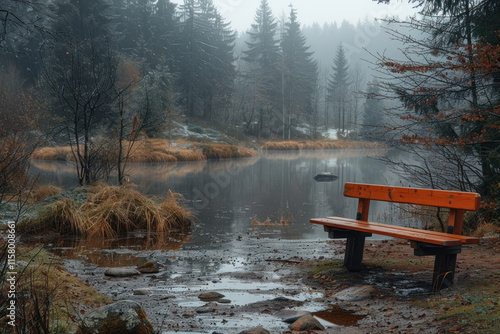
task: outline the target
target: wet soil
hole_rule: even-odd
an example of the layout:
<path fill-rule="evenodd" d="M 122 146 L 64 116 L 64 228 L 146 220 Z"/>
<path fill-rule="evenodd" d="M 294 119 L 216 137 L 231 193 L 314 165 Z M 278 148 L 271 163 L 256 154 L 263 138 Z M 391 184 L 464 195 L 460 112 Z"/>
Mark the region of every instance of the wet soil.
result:
<path fill-rule="evenodd" d="M 318 241 L 262 239 L 250 236 L 215 243 L 205 249 L 187 244 L 179 250 L 134 250 L 125 248 L 113 251 L 83 250 L 71 259 L 65 258 L 66 267 L 98 291 L 111 296 L 114 300 L 131 299 L 141 303 L 150 321 L 159 333 L 236 333 L 261 325 L 272 333 L 288 333 L 288 324 L 281 320 L 284 310 L 309 311 L 316 315 L 326 329 L 317 333 L 444 333 L 457 328 L 454 317 L 443 317 L 447 307 L 435 307 L 435 300 L 444 301 L 472 293 L 483 287 L 495 285 L 500 277 L 500 243 L 495 239 L 484 239 L 480 245 L 465 246 L 458 258 L 455 286 L 451 289 L 445 289 L 437 294 L 431 292 L 433 257 L 415 257 L 408 242 L 396 240 L 368 240 L 365 248 L 364 269 L 356 273 L 349 272 L 341 267 L 345 242 L 329 240 Z M 138 275 L 132 278 L 111 278 L 103 275 L 110 256 L 123 265 L 134 266 L 139 259 L 153 260 L 162 265 L 159 273 Z M 348 288 L 357 286 L 370 287 L 371 293 L 363 300 L 339 300 L 335 294 Z M 224 295 L 225 300 L 203 301 L 197 297 L 203 291 L 216 291 Z M 147 289 L 150 295 L 135 295 L 134 290 Z"/>

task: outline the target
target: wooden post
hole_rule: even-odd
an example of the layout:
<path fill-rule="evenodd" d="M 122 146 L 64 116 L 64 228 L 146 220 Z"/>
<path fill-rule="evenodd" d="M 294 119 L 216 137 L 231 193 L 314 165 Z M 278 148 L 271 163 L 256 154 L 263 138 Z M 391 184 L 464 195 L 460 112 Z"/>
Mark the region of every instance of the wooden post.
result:
<path fill-rule="evenodd" d="M 463 220 L 465 212 L 464 210 L 452 209 L 450 211 L 448 222 L 448 229 L 447 233 L 451 233 L 459 235 L 463 234 L 462 233 L 462 228 Z"/>
<path fill-rule="evenodd" d="M 436 254 L 435 259 L 435 263 L 433 277 L 433 282 L 432 291 L 436 292 L 444 288 L 452 287 L 455 273 L 455 268 L 456 264 L 457 254 Z"/>
<path fill-rule="evenodd" d="M 345 255 L 344 258 L 344 266 L 350 271 L 361 271 L 361 264 L 363 257 L 364 248 L 365 240 L 365 236 L 361 236 L 349 237 L 347 238 Z"/>

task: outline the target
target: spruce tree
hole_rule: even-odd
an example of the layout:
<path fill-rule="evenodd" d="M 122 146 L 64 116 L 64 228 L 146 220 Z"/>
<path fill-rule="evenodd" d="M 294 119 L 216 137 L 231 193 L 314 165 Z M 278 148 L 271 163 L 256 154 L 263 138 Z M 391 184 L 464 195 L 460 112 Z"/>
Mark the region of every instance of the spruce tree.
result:
<path fill-rule="evenodd" d="M 381 90 L 378 82 L 375 80 L 369 84 L 366 94 L 366 99 L 364 104 L 363 121 L 360 133 L 362 138 L 369 140 L 384 140 L 384 121 L 383 106 L 380 95 L 381 95 Z"/>
<path fill-rule="evenodd" d="M 242 59 L 251 65 L 248 75 L 256 88 L 256 95 L 259 113 L 259 126 L 262 131 L 265 121 L 270 122 L 273 109 L 279 110 L 281 105 L 281 83 L 282 79 L 280 71 L 280 67 L 282 62 L 279 47 L 279 42 L 276 37 L 277 22 L 273 16 L 267 0 L 262 0 L 260 6 L 257 10 L 252 28 L 248 33 L 251 41 L 246 41 L 247 48 L 244 52 Z M 267 120 L 264 118 L 267 114 Z"/>
<path fill-rule="evenodd" d="M 349 102 L 349 87 L 350 83 L 349 78 L 349 65 L 345 53 L 345 51 L 342 44 L 340 44 L 337 49 L 336 55 L 334 59 L 334 63 L 332 67 L 332 72 L 328 81 L 328 98 L 333 107 L 334 112 L 337 119 L 337 127 L 341 133 L 345 133 L 346 127 L 346 113 L 348 112 Z"/>
<path fill-rule="evenodd" d="M 315 91 L 317 80 L 317 62 L 312 59 L 313 52 L 308 51 L 310 46 L 306 46 L 306 39 L 302 33 L 297 18 L 296 10 L 291 8 L 289 20 L 285 25 L 285 29 L 282 41 L 283 65 L 282 69 L 284 82 L 283 96 L 284 106 L 283 112 L 284 134 L 284 138 L 290 139 L 291 133 L 291 127 L 296 126 L 301 119 L 305 120 L 313 113 L 312 99 Z"/>

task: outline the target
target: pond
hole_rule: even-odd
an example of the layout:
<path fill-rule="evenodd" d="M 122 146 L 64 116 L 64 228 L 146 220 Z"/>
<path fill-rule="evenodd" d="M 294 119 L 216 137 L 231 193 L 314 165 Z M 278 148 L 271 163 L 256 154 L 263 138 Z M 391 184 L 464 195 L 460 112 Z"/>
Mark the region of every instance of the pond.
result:
<path fill-rule="evenodd" d="M 195 215 L 197 228 L 187 243 L 192 246 L 205 247 L 216 241 L 220 242 L 245 234 L 257 234 L 262 238 L 297 239 L 326 239 L 327 235 L 321 226 L 314 226 L 309 223 L 309 218 L 332 216 L 355 217 L 357 206 L 357 199 L 343 197 L 343 187 L 346 182 L 353 182 L 398 185 L 398 177 L 375 157 L 388 153 L 384 150 L 325 150 L 319 151 L 285 152 L 266 152 L 258 158 L 225 160 L 216 160 L 159 164 L 136 164 L 130 167 L 129 175 L 140 191 L 150 195 L 165 196 L 169 190 L 182 194 L 186 200 L 186 204 Z M 69 163 L 34 161 L 33 172 L 40 174 L 43 182 L 69 187 L 76 184 L 73 168 Z M 398 210 L 393 210 L 392 206 L 382 202 L 372 202 L 369 220 L 378 222 L 402 224 L 412 226 L 418 223 L 411 216 L 401 217 Z M 339 177 L 331 182 L 317 182 L 313 178 L 317 172 L 331 172 Z M 398 213 L 394 216 L 393 211 Z"/>
<path fill-rule="evenodd" d="M 399 185 L 399 180 L 387 167 L 375 158 L 388 152 L 373 150 L 337 150 L 332 151 L 284 152 L 264 153 L 258 158 L 164 164 L 137 164 L 130 167 L 129 175 L 140 191 L 150 195 L 165 197 L 169 190 L 182 194 L 187 205 L 196 217 L 194 232 L 188 235 L 152 236 L 142 231 L 114 240 L 81 240 L 75 238 L 53 243 L 50 249 L 63 258 L 67 269 L 102 293 L 112 296 L 113 300 L 130 299 L 140 302 L 155 329 L 163 327 L 163 333 L 188 332 L 211 333 L 215 331 L 235 334 L 259 324 L 274 333 L 286 331 L 287 324 L 282 321 L 278 310 L 311 312 L 325 327 L 354 326 L 364 317 L 363 310 L 345 310 L 325 299 L 322 294 L 303 282 L 298 264 L 342 258 L 343 246 L 336 242 L 329 242 L 323 228 L 309 223 L 309 218 L 332 216 L 356 217 L 357 199 L 343 197 L 344 182 L 355 182 Z M 39 174 L 43 182 L 70 188 L 76 185 L 73 167 L 69 163 L 34 161 L 32 171 Z M 161 271 L 154 275 L 141 275 L 131 280 L 109 279 L 104 275 L 108 267 L 135 267 L 140 260 L 150 260 L 161 264 Z M 369 220 L 413 226 L 418 223 L 411 215 L 403 216 L 389 204 L 382 202 L 372 202 Z M 199 300 L 198 293 L 215 290 L 225 295 L 231 304 L 207 303 Z M 331 182 L 317 182 L 313 178 L 317 172 L 330 172 L 339 177 Z M 136 289 L 147 289 L 151 294 L 147 296 L 135 295 Z"/>

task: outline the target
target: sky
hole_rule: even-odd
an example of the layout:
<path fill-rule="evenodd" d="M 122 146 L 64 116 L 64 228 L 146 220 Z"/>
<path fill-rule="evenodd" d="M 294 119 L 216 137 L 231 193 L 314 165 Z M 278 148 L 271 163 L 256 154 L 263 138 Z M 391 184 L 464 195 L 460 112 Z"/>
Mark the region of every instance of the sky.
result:
<path fill-rule="evenodd" d="M 320 25 L 327 23 L 336 22 L 340 24 L 345 20 L 351 23 L 355 24 L 366 19 L 383 18 L 389 16 L 397 16 L 403 18 L 415 14 L 417 10 L 412 7 L 407 0 L 392 0 L 390 5 L 380 4 L 372 0 L 267 0 L 275 17 L 281 18 L 283 13 L 288 17 L 290 10 L 289 6 L 291 3 L 297 11 L 299 22 L 303 25 L 310 25 L 317 21 Z M 213 0 L 213 2 L 227 22 L 231 22 L 232 28 L 241 32 L 249 29 L 254 20 L 255 14 L 262 0 Z M 183 0 L 174 0 L 175 3 L 183 3 Z"/>

